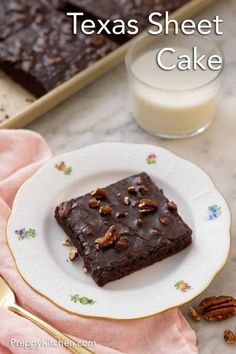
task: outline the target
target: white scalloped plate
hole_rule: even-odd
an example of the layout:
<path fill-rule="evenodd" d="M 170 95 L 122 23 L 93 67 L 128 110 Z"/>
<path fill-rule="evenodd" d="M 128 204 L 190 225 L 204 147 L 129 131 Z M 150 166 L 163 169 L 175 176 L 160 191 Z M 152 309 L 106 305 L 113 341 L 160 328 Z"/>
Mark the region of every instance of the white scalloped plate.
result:
<path fill-rule="evenodd" d="M 186 303 L 198 295 L 206 288 L 226 262 L 230 246 L 230 214 L 226 202 L 216 189 L 208 175 L 195 165 L 158 146 L 115 143 L 104 143 L 86 147 L 52 159 L 22 186 L 15 199 L 12 213 L 8 225 L 8 243 L 16 262 L 20 274 L 31 287 L 60 307 L 67 311 L 80 315 L 119 319 L 130 319 L 146 317 Z M 65 235 L 54 219 L 54 209 L 60 202 L 83 194 L 99 186 L 105 186 L 120 179 L 143 171 L 147 172 L 159 186 L 163 188 L 166 195 L 177 203 L 180 214 L 193 230 L 193 244 L 178 254 L 119 280 L 112 282 L 101 288 L 96 285 L 90 276 L 82 271 L 82 258 L 72 262 L 67 262 L 68 248 L 61 245 Z"/>

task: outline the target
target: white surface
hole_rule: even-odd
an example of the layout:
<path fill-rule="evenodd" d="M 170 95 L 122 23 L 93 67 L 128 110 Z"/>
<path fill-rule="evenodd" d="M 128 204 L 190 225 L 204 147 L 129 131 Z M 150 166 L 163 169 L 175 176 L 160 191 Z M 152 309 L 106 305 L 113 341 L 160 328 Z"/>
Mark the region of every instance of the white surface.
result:
<path fill-rule="evenodd" d="M 201 169 L 165 150 L 154 146 L 113 143 L 107 143 L 90 146 L 55 158 L 22 186 L 15 200 L 8 228 L 8 241 L 21 274 L 33 288 L 65 309 L 85 315 L 112 318 L 128 319 L 149 316 L 188 301 L 204 290 L 217 272 L 224 264 L 228 255 L 230 240 L 229 234 L 230 216 L 227 205 L 215 188 L 209 177 Z M 98 187 L 102 187 L 141 171 L 146 171 L 163 190 L 169 198 L 177 203 L 180 214 L 193 230 L 193 244 L 178 254 L 119 280 L 112 282 L 101 288 L 96 285 L 90 276 L 82 271 L 83 262 L 67 262 L 68 252 L 61 244 L 66 235 L 57 224 L 54 217 L 55 207 L 64 201 L 84 194 Z M 79 294 L 93 299 L 97 302 L 91 306 L 71 302 L 70 294 Z M 36 238 L 18 240 L 15 230 L 34 228 L 36 232 Z M 215 204 L 221 208 L 221 214 L 213 220 L 209 220 L 208 207 Z M 62 161 L 73 169 L 71 175 L 66 175 L 54 167 Z M 187 282 L 192 288 L 184 292 L 174 286 L 180 281 Z M 151 154 L 156 154 L 157 160 L 155 164 L 148 164 L 146 159 Z M 218 245 L 214 250 L 211 246 L 212 241 Z M 32 189 L 35 195 L 32 199 Z"/>
<path fill-rule="evenodd" d="M 235 134 L 236 130 L 236 92 L 235 79 L 236 61 L 235 48 L 236 29 L 235 25 L 236 9 L 236 0 L 220 0 L 197 17 L 210 19 L 217 15 L 223 18 L 224 22 L 223 26 L 224 36 L 215 39 L 223 50 L 226 58 L 226 64 L 221 95 L 221 101 L 215 121 L 209 129 L 201 135 L 190 139 L 178 141 L 171 141 L 158 139 L 142 131 L 131 118 L 129 113 L 128 92 L 125 69 L 121 66 L 79 93 L 28 127 L 41 133 L 52 148 L 54 155 L 85 146 L 92 143 L 107 141 L 117 141 L 155 144 L 169 149 L 175 153 L 201 166 L 213 179 L 217 187 L 225 197 L 231 210 L 232 218 L 232 238 L 231 255 L 226 265 L 202 296 L 193 302 L 197 305 L 204 296 L 227 294 L 236 296 L 236 243 L 235 239 L 236 229 L 235 217 L 236 213 L 236 160 L 235 156 L 236 146 Z M 190 322 L 197 333 L 198 343 L 200 354 L 232 354 L 235 350 L 234 346 L 226 345 L 223 339 L 223 331 L 228 328 L 235 331 L 235 318 L 220 323 Z M 182 309 L 186 314 L 188 305 Z"/>

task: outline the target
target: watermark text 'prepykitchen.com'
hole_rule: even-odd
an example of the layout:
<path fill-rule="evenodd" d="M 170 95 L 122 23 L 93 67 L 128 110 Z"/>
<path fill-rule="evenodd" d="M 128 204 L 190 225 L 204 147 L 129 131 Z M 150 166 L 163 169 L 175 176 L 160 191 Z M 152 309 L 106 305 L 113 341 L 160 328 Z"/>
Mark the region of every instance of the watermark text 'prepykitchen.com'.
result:
<path fill-rule="evenodd" d="M 89 348 L 90 347 L 94 347 L 96 346 L 96 342 L 91 340 L 72 341 L 68 340 L 69 341 L 55 340 L 51 340 L 47 339 L 43 340 L 19 340 L 11 337 L 10 342 L 10 346 L 12 347 L 28 349 L 49 348 L 56 348 L 65 347 L 69 348 L 70 347 L 81 346 Z"/>

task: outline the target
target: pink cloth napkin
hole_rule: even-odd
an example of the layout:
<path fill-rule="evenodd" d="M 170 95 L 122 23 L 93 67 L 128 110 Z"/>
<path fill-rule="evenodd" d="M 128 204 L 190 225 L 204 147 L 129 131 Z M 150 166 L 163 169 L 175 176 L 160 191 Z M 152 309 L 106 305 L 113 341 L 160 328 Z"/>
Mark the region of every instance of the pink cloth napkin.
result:
<path fill-rule="evenodd" d="M 127 321 L 117 321 L 82 318 L 62 311 L 47 300 L 36 293 L 24 282 L 18 273 L 6 242 L 5 231 L 7 221 L 15 194 L 22 182 L 35 172 L 43 163 L 51 157 L 51 152 L 42 138 L 37 134 L 29 131 L 19 130 L 1 130 L 0 135 L 0 272 L 14 290 L 17 296 L 17 302 L 23 307 L 69 335 L 76 339 L 93 340 L 97 343 L 96 347 L 91 348 L 96 354 L 117 354 L 124 353 L 141 354 L 145 353 L 152 354 L 189 354 L 198 353 L 196 346 L 196 336 L 179 310 L 175 309 L 147 319 Z M 0 353 L 48 353 L 68 353 L 66 349 L 40 346 L 37 350 L 11 345 L 10 340 L 24 341 L 25 345 L 53 340 L 49 335 L 27 320 L 5 309 L 0 308 Z"/>

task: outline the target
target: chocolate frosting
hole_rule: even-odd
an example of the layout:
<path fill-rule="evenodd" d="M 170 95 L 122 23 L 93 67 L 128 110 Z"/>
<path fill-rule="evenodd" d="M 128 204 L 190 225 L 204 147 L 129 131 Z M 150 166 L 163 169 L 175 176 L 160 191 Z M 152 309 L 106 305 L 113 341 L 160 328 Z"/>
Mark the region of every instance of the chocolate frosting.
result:
<path fill-rule="evenodd" d="M 90 208 L 89 201 L 92 197 L 90 193 L 82 197 L 77 198 L 61 204 L 58 209 L 63 211 L 61 214 L 64 224 L 69 231 L 73 244 L 81 250 L 86 263 L 89 264 L 90 272 L 95 272 L 102 268 L 109 269 L 121 267 L 128 261 L 131 262 L 139 257 L 147 257 L 151 252 L 159 250 L 164 253 L 170 248 L 175 246 L 176 241 L 187 238 L 190 241 L 192 232 L 179 215 L 174 203 L 169 203 L 162 190 L 158 188 L 147 174 L 143 172 L 141 174 L 129 177 L 109 186 L 103 189 L 107 192 L 107 198 L 100 199 L 100 207 L 103 205 L 110 205 L 112 209 L 111 215 L 101 215 L 98 208 Z M 120 240 L 127 240 L 123 243 L 127 247 L 116 247 L 116 242 L 103 249 L 97 249 L 95 242 L 97 238 L 104 236 L 108 229 L 114 225 L 119 233 Z M 152 200 L 155 206 L 153 210 L 145 212 L 140 211 L 140 200 Z M 125 216 L 121 217 L 117 217 L 117 213 L 125 211 Z M 126 197 L 128 197 L 128 206 Z"/>

